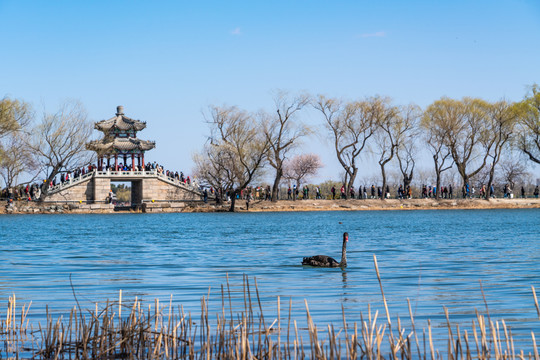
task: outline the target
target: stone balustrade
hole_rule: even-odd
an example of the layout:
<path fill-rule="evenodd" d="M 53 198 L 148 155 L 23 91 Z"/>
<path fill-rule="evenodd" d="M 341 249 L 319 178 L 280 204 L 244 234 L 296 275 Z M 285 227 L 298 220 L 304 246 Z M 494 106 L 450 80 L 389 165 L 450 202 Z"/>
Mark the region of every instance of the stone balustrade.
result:
<path fill-rule="evenodd" d="M 200 189 L 197 183 L 193 181 L 189 184 L 169 176 L 156 170 L 144 171 L 113 171 L 109 170 L 103 171 L 94 170 L 77 177 L 71 177 L 63 183 L 58 184 L 50 188 L 49 193 L 51 195 L 67 188 L 85 181 L 93 177 L 100 178 L 109 178 L 114 181 L 129 181 L 134 179 L 137 180 L 145 178 L 151 178 L 158 177 L 174 185 L 178 185 L 195 192 L 200 192 Z"/>

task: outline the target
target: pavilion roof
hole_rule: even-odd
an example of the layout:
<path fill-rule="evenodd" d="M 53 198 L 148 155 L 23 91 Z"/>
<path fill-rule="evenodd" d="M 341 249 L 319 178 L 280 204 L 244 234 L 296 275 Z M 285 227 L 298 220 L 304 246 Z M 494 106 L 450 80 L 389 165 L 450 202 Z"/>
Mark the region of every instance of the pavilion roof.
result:
<path fill-rule="evenodd" d="M 132 130 L 138 131 L 143 130 L 146 126 L 146 122 L 129 118 L 123 114 L 123 107 L 118 105 L 115 116 L 107 120 L 103 120 L 95 123 L 95 129 L 106 132 L 114 128 L 116 128 L 123 131 Z"/>
<path fill-rule="evenodd" d="M 135 150 L 146 151 L 155 148 L 155 142 L 151 141 L 143 140 L 135 138 L 117 138 L 111 139 L 104 139 L 92 141 L 87 144 L 87 149 L 103 153 L 113 152 L 118 151 L 123 152 Z"/>

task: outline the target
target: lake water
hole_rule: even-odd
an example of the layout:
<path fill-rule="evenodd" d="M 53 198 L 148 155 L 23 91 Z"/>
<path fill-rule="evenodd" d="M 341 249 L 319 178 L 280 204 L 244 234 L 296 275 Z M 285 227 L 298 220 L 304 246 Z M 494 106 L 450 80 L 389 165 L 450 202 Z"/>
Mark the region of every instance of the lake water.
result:
<path fill-rule="evenodd" d="M 0 217 L 0 300 L 4 305 L 11 294 L 16 293 L 18 305 L 32 301 L 30 321 L 43 321 L 46 303 L 55 314 L 64 314 L 75 305 L 69 278 L 70 274 L 81 307 L 93 309 L 94 303 L 117 299 L 120 288 L 126 301 L 136 297 L 151 301 L 156 297 L 168 302 L 172 293 L 174 304 L 181 304 L 196 316 L 200 310 L 200 299 L 210 291 L 211 311 L 221 309 L 220 289 L 228 274 L 233 289 L 240 290 L 243 275 L 256 277 L 263 302 L 269 313 L 275 312 L 277 295 L 281 296 L 286 311 L 290 297 L 293 303 L 293 318 L 305 320 L 304 299 L 308 301 L 314 321 L 322 327 L 331 322 L 340 325 L 343 304 L 349 322 L 360 321 L 360 312 L 367 315 L 368 303 L 382 315 L 384 309 L 372 257 L 377 256 L 385 294 L 388 300 L 391 315 L 408 318 L 407 297 L 410 301 L 419 327 L 426 327 L 428 317 L 435 328 L 435 336 L 442 339 L 446 335 L 443 305 L 449 308 L 451 322 L 470 326 L 476 309 L 485 314 L 485 306 L 480 287 L 481 280 L 492 320 L 505 319 L 518 343 L 515 348 L 531 348 L 530 331 L 540 338 L 540 321 L 535 309 L 531 287 L 540 288 L 540 210 L 524 210 L 374 211 L 342 212 L 270 213 L 55 215 L 13 215 Z M 319 254 L 329 255 L 339 260 L 343 231 L 350 233 L 348 248 L 348 266 L 345 270 L 301 267 L 302 257 Z M 6 308 L 0 308 L 3 317 Z"/>

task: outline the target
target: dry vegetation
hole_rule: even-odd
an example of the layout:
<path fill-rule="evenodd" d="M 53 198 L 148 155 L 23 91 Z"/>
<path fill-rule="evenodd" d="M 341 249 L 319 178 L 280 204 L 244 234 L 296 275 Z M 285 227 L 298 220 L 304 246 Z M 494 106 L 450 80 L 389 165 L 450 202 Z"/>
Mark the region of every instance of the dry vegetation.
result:
<path fill-rule="evenodd" d="M 233 309 L 229 282 L 221 288 L 221 313 L 209 314 L 207 297 L 201 298 L 201 316 L 196 320 L 181 307 L 173 308 L 172 301 L 162 306 L 158 300 L 147 307 L 138 299 L 128 304 L 122 301 L 122 292 L 117 302 L 107 302 L 103 308 L 83 311 L 78 306 L 73 308 L 68 319 L 61 318 L 55 319 L 47 312 L 46 323 L 35 328 L 29 323 L 27 306 L 17 310 L 15 296 L 9 298 L 7 313 L 0 322 L 0 358 L 65 359 L 112 359 L 116 358 L 137 359 L 304 359 L 474 359 L 540 359 L 534 333 L 531 331 L 530 353 L 515 348 L 511 331 L 503 321 L 491 321 L 488 311 L 486 316 L 476 312 L 476 318 L 468 330 L 452 326 L 446 308 L 447 330 L 447 348 L 435 349 L 430 321 L 426 329 L 417 329 L 409 302 L 411 330 L 403 328 L 400 319 L 390 317 L 375 257 L 374 259 L 387 319 L 379 320 L 378 312 L 373 313 L 369 307 L 367 317 L 360 313 L 360 322 L 349 323 L 345 317 L 338 328 L 331 324 L 319 328 L 313 321 L 306 301 L 307 328 L 301 328 L 291 316 L 291 299 L 288 315 L 280 313 L 281 299 L 277 298 L 277 315 L 265 319 L 256 280 L 252 286 L 245 275 L 243 285 L 243 309 Z M 534 287 L 532 291 L 539 319 L 540 311 Z"/>

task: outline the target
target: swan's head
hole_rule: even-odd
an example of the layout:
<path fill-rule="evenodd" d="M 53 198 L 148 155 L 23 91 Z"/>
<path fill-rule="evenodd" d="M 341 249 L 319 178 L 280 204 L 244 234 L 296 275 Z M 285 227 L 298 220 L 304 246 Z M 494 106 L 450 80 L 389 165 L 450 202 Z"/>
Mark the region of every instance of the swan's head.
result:
<path fill-rule="evenodd" d="M 344 242 L 348 242 L 348 240 L 349 236 L 347 232 L 346 231 L 343 235 L 343 240 Z"/>

